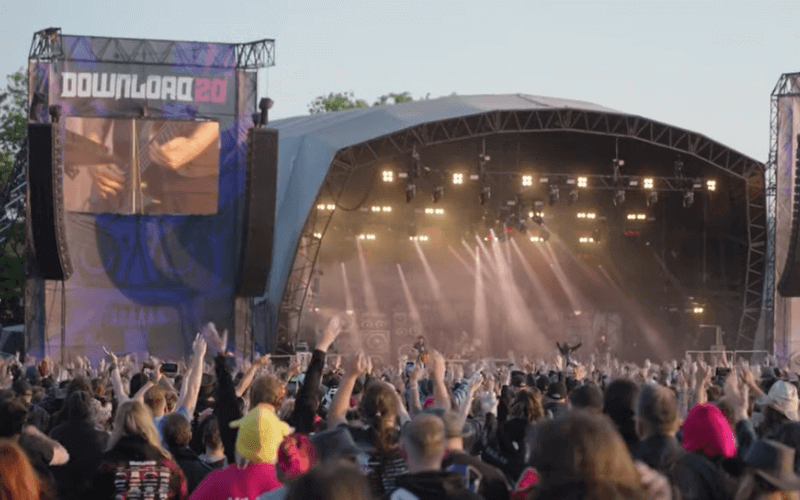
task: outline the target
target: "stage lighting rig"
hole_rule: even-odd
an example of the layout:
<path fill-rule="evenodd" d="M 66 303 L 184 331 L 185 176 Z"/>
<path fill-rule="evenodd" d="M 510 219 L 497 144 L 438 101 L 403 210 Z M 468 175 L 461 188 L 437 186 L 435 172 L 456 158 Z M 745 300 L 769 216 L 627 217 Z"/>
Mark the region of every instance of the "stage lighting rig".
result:
<path fill-rule="evenodd" d="M 394 182 L 394 171 L 392 170 L 383 170 L 382 173 L 382 178 L 383 182 L 390 183 Z"/>
<path fill-rule="evenodd" d="M 587 188 L 588 186 L 588 178 L 583 176 L 577 178 L 577 184 L 578 188 Z"/>
<path fill-rule="evenodd" d="M 560 195 L 560 191 L 557 185 L 551 184 L 549 187 L 549 192 L 548 197 L 550 206 L 555 205 L 559 201 Z"/>
<path fill-rule="evenodd" d="M 625 200 L 625 190 L 623 189 L 617 189 L 615 192 L 613 200 L 614 205 L 617 206 L 624 204 Z"/>
<path fill-rule="evenodd" d="M 452 183 L 455 185 L 460 185 L 464 183 L 464 174 L 462 173 L 454 173 L 452 177 Z"/>
<path fill-rule="evenodd" d="M 716 180 L 711 180 L 711 179 L 706 181 L 706 186 L 708 191 L 711 192 L 715 192 L 717 188 L 717 184 Z"/>
<path fill-rule="evenodd" d="M 693 205 L 694 201 L 694 192 L 690 190 L 688 190 L 684 193 L 683 200 L 683 207 L 686 209 L 690 208 Z"/>
<path fill-rule="evenodd" d="M 651 190 L 654 189 L 654 179 L 649 177 L 643 179 L 643 188 L 647 190 Z"/>
<path fill-rule="evenodd" d="M 532 187 L 533 185 L 533 176 L 528 174 L 526 174 L 521 176 L 521 182 L 523 187 Z"/>
<path fill-rule="evenodd" d="M 413 199 L 416 194 L 416 185 L 411 181 L 409 181 L 406 185 L 405 191 L 406 201 L 408 203 L 410 203 Z"/>

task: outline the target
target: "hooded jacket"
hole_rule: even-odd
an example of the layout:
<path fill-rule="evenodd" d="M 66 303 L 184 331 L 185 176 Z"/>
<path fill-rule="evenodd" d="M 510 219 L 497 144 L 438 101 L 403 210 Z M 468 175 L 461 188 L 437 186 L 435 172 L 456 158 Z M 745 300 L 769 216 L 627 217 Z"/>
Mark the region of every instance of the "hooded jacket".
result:
<path fill-rule="evenodd" d="M 480 496 L 464 488 L 462 476 L 456 472 L 436 471 L 430 471 L 403 475 L 397 478 L 397 488 L 385 497 L 388 500 L 481 500 Z"/>

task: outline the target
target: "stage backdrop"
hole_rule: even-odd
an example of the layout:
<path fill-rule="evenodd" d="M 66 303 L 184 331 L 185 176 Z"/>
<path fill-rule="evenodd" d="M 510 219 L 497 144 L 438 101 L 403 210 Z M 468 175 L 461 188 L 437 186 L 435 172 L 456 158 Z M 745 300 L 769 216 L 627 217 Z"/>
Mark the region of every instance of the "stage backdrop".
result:
<path fill-rule="evenodd" d="M 118 353 L 150 353 L 162 359 L 181 357 L 188 353 L 194 335 L 204 322 L 215 321 L 219 327 L 234 330 L 234 294 L 241 251 L 246 137 L 256 105 L 256 72 L 237 69 L 235 45 L 230 44 L 127 40 L 63 35 L 62 56 L 46 62 L 30 62 L 31 122 L 49 122 L 48 106 L 59 105 L 63 111 L 60 126 L 64 148 L 64 200 L 67 242 L 75 274 L 63 283 L 39 280 L 32 268 L 28 295 L 32 312 L 28 319 L 28 339 L 31 354 L 57 356 L 64 346 L 70 355 L 102 356 L 102 346 Z M 101 56 L 112 42 L 116 48 L 113 58 Z"/>

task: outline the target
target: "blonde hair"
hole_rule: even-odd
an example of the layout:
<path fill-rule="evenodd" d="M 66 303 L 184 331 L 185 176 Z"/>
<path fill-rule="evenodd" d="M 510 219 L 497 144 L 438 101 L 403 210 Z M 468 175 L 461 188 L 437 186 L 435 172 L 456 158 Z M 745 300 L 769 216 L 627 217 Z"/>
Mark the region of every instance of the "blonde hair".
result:
<path fill-rule="evenodd" d="M 445 448 L 445 439 L 444 424 L 441 418 L 431 414 L 423 414 L 416 415 L 413 420 L 404 427 L 402 440 L 405 444 L 404 448 L 410 457 L 425 462 L 433 460 L 443 453 Z"/>
<path fill-rule="evenodd" d="M 39 500 L 41 492 L 41 484 L 25 454 L 18 445 L 9 440 L 0 440 L 0 468 L 3 472 L 0 476 L 0 500 Z"/>
<path fill-rule="evenodd" d="M 142 403 L 138 401 L 129 401 L 124 403 L 118 408 L 116 417 L 114 423 L 114 427 L 108 442 L 107 450 L 113 449 L 119 442 L 122 437 L 131 436 L 140 436 L 151 446 L 157 450 L 163 457 L 167 459 L 171 458 L 170 454 L 162 448 L 159 436 L 153 421 L 153 416 L 150 410 Z"/>

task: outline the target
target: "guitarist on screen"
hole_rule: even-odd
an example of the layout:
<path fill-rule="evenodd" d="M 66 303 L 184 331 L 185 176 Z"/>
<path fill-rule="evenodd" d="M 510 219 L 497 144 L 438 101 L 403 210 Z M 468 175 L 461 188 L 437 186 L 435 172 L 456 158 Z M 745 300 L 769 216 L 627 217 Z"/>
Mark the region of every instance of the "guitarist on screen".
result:
<path fill-rule="evenodd" d="M 145 213 L 186 214 L 214 214 L 217 208 L 217 187 L 219 168 L 219 131 L 217 122 L 176 122 L 159 123 L 154 127 L 144 126 L 144 133 L 139 134 L 139 173 L 142 184 L 142 201 L 141 210 Z M 117 165 L 105 164 L 92 169 L 93 183 L 102 199 L 122 198 L 121 206 L 129 202 L 123 199 L 130 196 L 130 186 L 127 175 Z"/>

